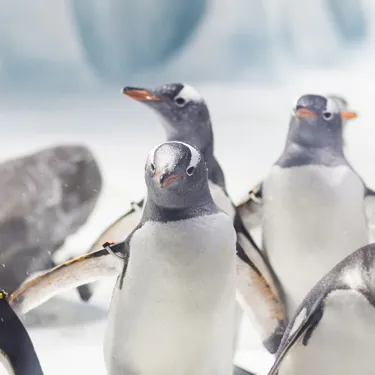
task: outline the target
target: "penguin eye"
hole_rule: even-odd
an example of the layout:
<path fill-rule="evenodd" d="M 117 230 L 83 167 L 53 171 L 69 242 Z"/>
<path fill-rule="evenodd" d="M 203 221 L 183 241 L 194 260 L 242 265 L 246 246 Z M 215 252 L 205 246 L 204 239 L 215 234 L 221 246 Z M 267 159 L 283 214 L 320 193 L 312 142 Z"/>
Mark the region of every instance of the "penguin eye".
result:
<path fill-rule="evenodd" d="M 186 172 L 188 176 L 192 176 L 195 171 L 196 168 L 192 166 L 192 167 L 187 168 Z"/>
<path fill-rule="evenodd" d="M 174 100 L 177 105 L 181 107 L 185 105 L 186 104 L 186 100 L 185 99 L 181 97 L 178 97 Z"/>
<path fill-rule="evenodd" d="M 333 118 L 333 113 L 326 111 L 322 113 L 324 114 L 323 115 L 324 119 L 329 120 Z"/>
<path fill-rule="evenodd" d="M 154 163 L 151 162 L 150 167 L 152 173 L 154 173 L 156 169 Z"/>

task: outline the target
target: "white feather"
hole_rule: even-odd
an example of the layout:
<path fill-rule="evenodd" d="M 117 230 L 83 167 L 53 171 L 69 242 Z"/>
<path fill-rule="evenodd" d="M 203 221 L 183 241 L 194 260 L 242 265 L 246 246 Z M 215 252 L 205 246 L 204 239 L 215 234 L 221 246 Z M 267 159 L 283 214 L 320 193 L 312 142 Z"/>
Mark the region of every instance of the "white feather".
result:
<path fill-rule="evenodd" d="M 369 240 L 367 224 L 364 207 L 364 187 L 359 177 L 348 166 L 341 166 L 332 168 L 323 166 L 306 166 L 291 168 L 283 168 L 273 166 L 263 186 L 264 208 L 263 232 L 265 241 L 265 247 L 271 263 L 285 290 L 289 307 L 289 317 L 293 314 L 306 295 L 320 279 L 345 257 L 357 249 L 367 244 Z"/>
<path fill-rule="evenodd" d="M 180 91 L 178 95 L 175 99 L 180 98 L 182 98 L 186 100 L 187 101 L 197 101 L 195 102 L 202 101 L 203 99 L 201 95 L 200 95 L 198 91 L 189 85 L 185 84 L 182 90 Z"/>
<path fill-rule="evenodd" d="M 166 223 L 149 222 L 136 232 L 130 243 L 131 251 L 124 284 L 121 290 L 117 286 L 112 299 L 105 345 L 106 363 L 109 374 L 134 373 L 145 375 L 167 375 L 184 374 L 205 375 L 209 374 L 226 375 L 232 373 L 232 365 L 235 323 L 235 247 L 236 237 L 231 220 L 223 213 Z"/>

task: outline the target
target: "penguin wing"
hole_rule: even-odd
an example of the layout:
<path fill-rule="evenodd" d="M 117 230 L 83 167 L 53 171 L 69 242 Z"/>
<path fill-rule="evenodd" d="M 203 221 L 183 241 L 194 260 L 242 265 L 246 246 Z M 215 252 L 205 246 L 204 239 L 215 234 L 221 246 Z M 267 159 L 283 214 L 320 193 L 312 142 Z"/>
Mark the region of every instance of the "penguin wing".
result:
<path fill-rule="evenodd" d="M 237 215 L 234 225 L 237 233 L 237 299 L 241 306 L 250 318 L 256 325 L 263 339 L 263 343 L 269 352 L 275 353 L 278 348 L 283 334 L 287 325 L 287 319 L 285 311 L 284 293 L 280 284 L 272 268 L 266 258 L 261 252 L 242 223 L 241 218 Z"/>
<path fill-rule="evenodd" d="M 0 360 L 9 374 L 18 375 L 44 375 L 33 345 L 26 329 L 15 312 L 9 304 L 7 300 L 7 292 L 3 290 L 0 290 Z"/>
<path fill-rule="evenodd" d="M 260 226 L 263 216 L 263 204 L 262 187 L 263 183 L 261 182 L 254 187 L 236 206 L 236 209 L 239 214 L 244 222 L 245 226 L 250 230 Z"/>
<path fill-rule="evenodd" d="M 103 243 L 110 239 L 115 242 L 119 242 L 125 239 L 130 232 L 136 227 L 140 220 L 144 203 L 144 198 L 140 201 L 131 203 L 132 208 L 127 212 L 119 218 L 103 231 L 99 237 L 95 241 L 88 252 L 89 253 L 96 251 L 101 249 Z M 87 301 L 92 297 L 93 293 L 93 289 L 91 285 L 87 284 L 78 287 L 78 291 L 81 299 Z"/>
<path fill-rule="evenodd" d="M 301 342 L 301 344 L 306 346 L 312 334 L 312 333 L 322 316 L 323 311 L 322 304 L 323 296 L 320 296 L 316 302 L 308 309 L 304 307 L 300 309 L 289 325 L 285 333 L 282 341 L 278 350 L 276 358 L 274 363 L 268 374 L 269 375 L 277 375 L 283 361 L 289 352 L 296 344 Z"/>
<path fill-rule="evenodd" d="M 23 284 L 17 290 L 13 292 L 9 299 L 10 304 L 18 314 L 24 314 L 62 292 L 99 279 L 119 274 L 123 268 L 124 261 L 128 258 L 120 258 L 114 255 L 127 252 L 126 246 L 127 242 L 124 241 L 110 246 L 111 254 L 105 249 L 101 249 L 85 255 L 75 258 L 60 265 L 46 272 Z"/>

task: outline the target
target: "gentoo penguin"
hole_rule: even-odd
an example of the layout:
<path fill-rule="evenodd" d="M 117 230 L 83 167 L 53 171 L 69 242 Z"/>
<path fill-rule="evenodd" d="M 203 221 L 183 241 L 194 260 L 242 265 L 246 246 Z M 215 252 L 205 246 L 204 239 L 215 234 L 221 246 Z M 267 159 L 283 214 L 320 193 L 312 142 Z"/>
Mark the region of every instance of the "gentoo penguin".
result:
<path fill-rule="evenodd" d="M 9 375 L 44 375 L 31 340 L 24 326 L 16 314 L 8 303 L 8 293 L 4 290 L 0 288 L 0 361 Z"/>
<path fill-rule="evenodd" d="M 375 364 L 373 352 L 375 341 L 375 244 L 370 244 L 356 251 L 344 259 L 322 278 L 310 292 L 297 310 L 286 331 L 278 351 L 274 365 L 268 375 L 351 375 L 355 374 L 372 375 L 375 371 Z"/>
<path fill-rule="evenodd" d="M 255 224 L 261 224 L 264 250 L 284 289 L 289 317 L 290 318 L 307 293 L 325 273 L 355 249 L 369 243 L 368 222 L 365 211 L 368 197 L 373 202 L 373 193 L 365 187 L 363 182 L 347 161 L 343 153 L 343 142 L 342 119 L 348 120 L 355 117 L 354 113 L 340 110 L 336 102 L 332 99 L 316 95 L 304 95 L 298 101 L 291 120 L 285 148 L 280 157 L 272 167 L 266 179 L 251 192 L 249 198 L 239 205 L 238 209 L 243 217 L 250 218 L 245 223 L 247 229 Z"/>
<path fill-rule="evenodd" d="M 166 142 L 151 151 L 146 163 L 145 174 L 147 189 L 147 199 L 140 222 L 126 241 L 126 253 L 129 259 L 117 282 L 110 307 L 105 345 L 105 359 L 109 375 L 131 374 L 150 375 L 173 375 L 177 372 L 181 373 L 226 375 L 232 372 L 236 292 L 235 284 L 236 262 L 236 236 L 231 219 L 214 203 L 209 189 L 207 167 L 200 152 L 191 146 L 181 142 Z"/>
<path fill-rule="evenodd" d="M 212 127 L 208 108 L 202 96 L 194 88 L 185 84 L 178 83 L 163 85 L 155 89 L 149 89 L 126 87 L 121 91 L 126 95 L 147 105 L 157 113 L 165 130 L 167 140 L 185 142 L 194 146 L 201 152 L 207 165 L 210 191 L 216 204 L 222 209 L 233 219 L 238 239 L 238 274 L 237 281 L 238 300 L 242 308 L 256 325 L 268 350 L 273 353 L 276 351 L 286 325 L 282 304 L 283 295 L 278 282 L 271 268 L 244 226 L 226 190 L 224 174 L 214 155 L 214 144 Z M 100 249 L 101 244 L 109 239 L 117 242 L 123 240 L 132 230 L 141 216 L 143 208 L 144 200 L 134 204 L 130 212 L 126 213 L 103 232 L 95 242 L 90 252 Z M 87 300 L 91 294 L 82 293 Z M 112 271 L 114 266 L 108 270 Z"/>

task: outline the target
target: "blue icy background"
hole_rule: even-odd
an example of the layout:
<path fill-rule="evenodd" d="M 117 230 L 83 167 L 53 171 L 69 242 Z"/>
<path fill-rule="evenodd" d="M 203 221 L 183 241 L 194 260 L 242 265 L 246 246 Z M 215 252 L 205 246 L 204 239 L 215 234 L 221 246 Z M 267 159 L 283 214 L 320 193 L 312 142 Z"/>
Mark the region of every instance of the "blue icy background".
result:
<path fill-rule="evenodd" d="M 120 82 L 135 83 L 155 81 L 194 80 L 215 80 L 274 81 L 282 78 L 284 69 L 345 65 L 354 60 L 363 58 L 363 51 L 374 49 L 374 25 L 375 7 L 371 0 L 191 0 L 187 1 L 167 0 L 61 0 L 57 1 L 35 0 L 29 2 L 22 0 L 15 0 L 3 3 L 0 15 L 0 84 L 2 90 L 38 91 L 53 90 L 66 91 L 116 85 Z"/>
<path fill-rule="evenodd" d="M 375 0 L 21 0 L 1 1 L 0 16 L 0 161 L 34 151 L 53 144 L 78 143 L 87 145 L 94 153 L 102 170 L 104 185 L 97 207 L 85 226 L 67 241 L 61 251 L 61 260 L 68 254 L 80 254 L 86 251 L 102 230 L 129 208 L 129 203 L 144 196 L 143 167 L 148 150 L 164 139 L 164 134 L 156 116 L 144 106 L 121 95 L 119 90 L 125 85 L 153 85 L 175 81 L 185 81 L 195 86 L 207 100 L 214 125 L 216 155 L 224 170 L 230 195 L 236 201 L 264 176 L 283 148 L 291 110 L 296 98 L 305 93 L 337 93 L 346 96 L 352 108 L 360 113 L 358 119 L 348 124 L 346 131 L 347 153 L 351 162 L 371 188 L 375 188 L 374 160 L 375 156 L 374 108 L 375 88 Z M 87 373 L 105 375 L 102 348 L 108 306 L 115 279 L 99 284 L 92 303 L 86 304 L 79 300 L 76 291 L 67 292 L 28 314 L 28 327 L 46 374 Z M 273 358 L 261 349 L 259 339 L 245 319 L 236 363 L 265 375 Z"/>

